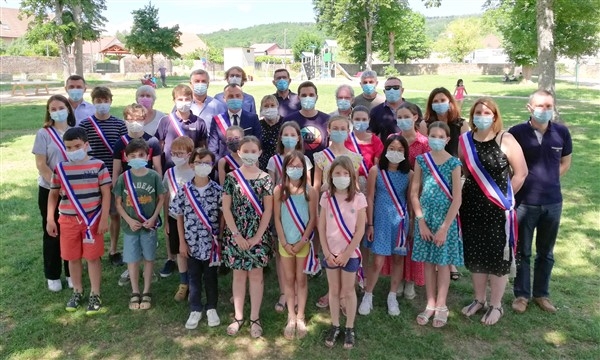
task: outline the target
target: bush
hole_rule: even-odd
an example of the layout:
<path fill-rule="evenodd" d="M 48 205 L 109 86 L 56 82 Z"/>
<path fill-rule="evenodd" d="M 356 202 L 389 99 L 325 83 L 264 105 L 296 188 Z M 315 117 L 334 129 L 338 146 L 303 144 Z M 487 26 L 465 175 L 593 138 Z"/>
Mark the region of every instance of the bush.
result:
<path fill-rule="evenodd" d="M 384 68 L 384 73 L 383 75 L 387 78 L 394 76 L 398 77 L 400 74 L 398 70 L 394 67 L 392 66 L 388 66 Z"/>

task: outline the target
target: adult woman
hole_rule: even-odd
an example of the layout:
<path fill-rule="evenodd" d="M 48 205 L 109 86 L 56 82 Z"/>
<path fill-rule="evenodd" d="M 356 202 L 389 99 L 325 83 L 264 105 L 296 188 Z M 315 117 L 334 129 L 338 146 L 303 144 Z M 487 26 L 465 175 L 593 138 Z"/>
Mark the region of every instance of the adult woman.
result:
<path fill-rule="evenodd" d="M 245 72 L 241 67 L 237 66 L 233 66 L 225 72 L 225 80 L 228 84 L 232 85 L 236 85 L 241 87 L 245 84 L 247 80 L 247 76 Z M 252 95 L 245 92 L 244 91 L 243 96 L 242 110 L 249 112 L 256 115 L 256 109 L 255 100 Z M 215 98 L 225 104 L 224 95 L 224 91 L 215 95 Z"/>
<path fill-rule="evenodd" d="M 156 132 L 161 118 L 165 116 L 165 114 L 152 108 L 156 100 L 156 94 L 155 90 L 152 86 L 146 85 L 142 85 L 137 89 L 136 94 L 136 99 L 137 103 L 145 107 L 147 111 L 146 116 L 144 120 L 144 132 L 154 136 Z"/>
<path fill-rule="evenodd" d="M 72 288 L 68 265 L 67 261 L 61 261 L 60 250 L 60 243 L 58 237 L 52 237 L 46 230 L 46 221 L 51 179 L 55 168 L 58 163 L 67 160 L 65 147 L 62 140 L 63 133 L 69 128 L 75 126 L 76 122 L 74 112 L 67 98 L 61 95 L 52 95 L 47 102 L 43 127 L 37 132 L 32 151 L 35 156 L 36 164 L 39 173 L 38 182 L 39 187 L 38 204 L 42 219 L 43 237 L 43 249 L 44 271 L 47 280 L 48 290 L 56 292 L 62 290 L 61 275 L 61 263 L 63 264 L 66 278 L 69 288 Z M 58 207 L 54 216 L 58 219 Z"/>
<path fill-rule="evenodd" d="M 463 237 L 465 265 L 471 272 L 475 295 L 475 300 L 462 310 L 463 314 L 470 316 L 483 309 L 486 303 L 486 285 L 489 278 L 491 290 L 490 306 L 481 320 L 485 325 L 493 325 L 504 315 L 501 303 L 510 270 L 514 265 L 514 247 L 516 243 L 516 216 L 513 218 L 515 204 L 513 194 L 519 191 L 528 173 L 527 167 L 521 147 L 510 133 L 502 131 L 502 120 L 496 103 L 491 98 L 481 98 L 476 101 L 470 111 L 470 124 L 473 130 L 460 136 L 460 155 L 466 177 L 462 193 L 463 202 L 460 209 Z"/>

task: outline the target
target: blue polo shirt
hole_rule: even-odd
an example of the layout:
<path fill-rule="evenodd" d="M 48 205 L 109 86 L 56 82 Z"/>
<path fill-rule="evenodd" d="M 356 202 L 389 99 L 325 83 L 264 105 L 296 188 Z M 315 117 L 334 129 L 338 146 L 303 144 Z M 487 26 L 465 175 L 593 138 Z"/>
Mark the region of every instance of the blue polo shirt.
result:
<path fill-rule="evenodd" d="M 279 115 L 283 118 L 297 111 L 301 110 L 300 101 L 298 95 L 294 93 L 290 90 L 287 97 L 285 98 L 280 97 L 278 93 L 272 94 L 277 98 L 279 105 L 278 109 L 279 111 Z"/>
<path fill-rule="evenodd" d="M 387 101 L 372 108 L 370 112 L 370 117 L 369 128 L 372 133 L 379 136 L 383 143 L 390 134 L 399 132 L 400 130 L 397 125 L 397 117 L 396 112 L 390 107 L 387 102 Z"/>
<path fill-rule="evenodd" d="M 562 198 L 560 182 L 560 164 L 561 158 L 572 154 L 572 140 L 568 128 L 561 124 L 550 122 L 546 131 L 543 135 L 540 143 L 534 129 L 531 125 L 529 121 L 516 125 L 508 130 L 515 138 L 522 148 L 528 168 L 528 174 L 522 187 L 515 197 L 517 204 L 538 205 L 548 205 L 562 202 Z"/>

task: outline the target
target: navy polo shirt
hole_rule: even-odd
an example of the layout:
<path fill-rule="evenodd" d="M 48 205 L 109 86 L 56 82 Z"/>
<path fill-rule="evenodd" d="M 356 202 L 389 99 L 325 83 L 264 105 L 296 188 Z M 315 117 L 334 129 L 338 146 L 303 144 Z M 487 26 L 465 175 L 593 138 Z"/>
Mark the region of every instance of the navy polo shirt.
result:
<path fill-rule="evenodd" d="M 301 109 L 300 105 L 300 101 L 298 95 L 294 93 L 290 90 L 287 97 L 285 98 L 280 97 L 278 93 L 272 94 L 277 98 L 279 105 L 278 109 L 279 111 L 279 115 L 283 118 Z"/>
<path fill-rule="evenodd" d="M 397 125 L 397 117 L 396 112 L 392 108 L 388 106 L 387 101 L 372 108 L 370 112 L 370 117 L 369 128 L 372 133 L 379 136 L 383 143 L 390 134 L 396 133 L 400 131 Z"/>
<path fill-rule="evenodd" d="M 515 126 L 508 130 L 515 138 L 522 148 L 528 168 L 528 174 L 522 187 L 515 197 L 517 204 L 538 205 L 548 205 L 562 202 L 562 198 L 560 182 L 560 164 L 561 158 L 572 154 L 572 140 L 568 129 L 564 125 L 552 122 L 549 123 L 540 143 L 534 129 L 529 121 Z"/>

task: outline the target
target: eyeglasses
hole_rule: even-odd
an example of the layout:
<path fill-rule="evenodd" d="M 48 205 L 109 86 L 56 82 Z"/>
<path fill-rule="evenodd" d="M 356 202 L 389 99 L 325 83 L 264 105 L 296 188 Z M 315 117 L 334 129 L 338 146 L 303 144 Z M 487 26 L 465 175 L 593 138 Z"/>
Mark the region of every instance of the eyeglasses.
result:
<path fill-rule="evenodd" d="M 394 90 L 398 90 L 402 87 L 399 85 L 396 85 L 392 86 L 385 86 L 384 88 L 385 90 L 389 90 L 394 89 Z"/>

